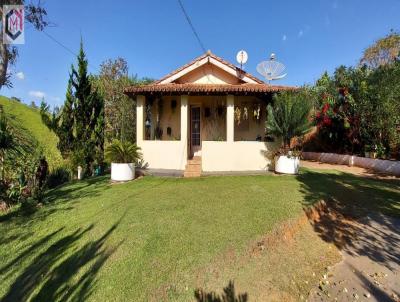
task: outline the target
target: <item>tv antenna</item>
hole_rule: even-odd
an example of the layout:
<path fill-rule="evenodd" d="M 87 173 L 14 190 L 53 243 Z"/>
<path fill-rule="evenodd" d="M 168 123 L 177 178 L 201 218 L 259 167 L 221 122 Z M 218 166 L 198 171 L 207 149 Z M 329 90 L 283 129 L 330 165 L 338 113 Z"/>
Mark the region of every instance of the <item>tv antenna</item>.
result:
<path fill-rule="evenodd" d="M 269 60 L 267 61 L 263 61 L 257 65 L 257 71 L 266 78 L 267 81 L 278 80 L 284 78 L 287 74 L 288 73 L 283 73 L 285 69 L 285 65 L 275 60 L 275 55 L 276 54 L 272 53 Z"/>
<path fill-rule="evenodd" d="M 246 51 L 244 50 L 240 50 L 237 54 L 236 59 L 239 64 L 240 64 L 240 69 L 244 69 L 241 67 L 246 63 L 248 59 L 248 55 Z"/>

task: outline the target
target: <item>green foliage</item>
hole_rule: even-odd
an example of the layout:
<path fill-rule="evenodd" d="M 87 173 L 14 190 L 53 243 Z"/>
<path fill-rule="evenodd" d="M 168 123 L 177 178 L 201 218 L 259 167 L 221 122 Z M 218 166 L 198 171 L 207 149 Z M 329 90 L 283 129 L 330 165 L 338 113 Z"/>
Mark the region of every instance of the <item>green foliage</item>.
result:
<path fill-rule="evenodd" d="M 72 179 L 72 174 L 69 168 L 65 167 L 57 167 L 56 169 L 52 170 L 49 174 L 47 178 L 46 184 L 47 188 L 51 189 L 68 182 Z"/>
<path fill-rule="evenodd" d="M 400 33 L 392 31 L 386 36 L 377 40 L 374 44 L 370 46 L 364 51 L 363 56 L 360 61 L 360 65 L 366 65 L 374 69 L 394 62 L 399 59 L 400 51 Z"/>
<path fill-rule="evenodd" d="M 136 146 L 136 145 L 126 141 L 120 141 L 116 139 L 106 148 L 105 154 L 106 158 L 109 162 L 118 163 L 134 163 L 141 158 L 140 147 Z"/>
<path fill-rule="evenodd" d="M 103 163 L 104 151 L 104 101 L 100 94 L 92 86 L 91 80 L 87 70 L 88 63 L 81 41 L 80 51 L 77 59 L 78 63 L 77 70 L 73 65 L 71 68 L 70 78 L 68 83 L 65 102 L 60 112 L 56 110 L 50 113 L 49 108 L 46 104 L 42 104 L 41 109 L 42 120 L 59 138 L 58 148 L 64 157 L 69 159 L 75 163 L 79 163 L 83 168 L 86 175 L 92 175 L 94 165 L 100 165 Z"/>
<path fill-rule="evenodd" d="M 148 78 L 139 78 L 136 76 L 129 76 L 128 71 L 128 65 L 125 59 L 121 58 L 117 58 L 113 60 L 109 59 L 103 62 L 100 67 L 101 70 L 99 75 L 91 77 L 92 82 L 104 99 L 105 103 L 105 136 L 106 142 L 110 142 L 114 139 L 118 139 L 122 141 L 126 140 L 132 142 L 136 142 L 136 111 L 135 100 L 133 100 L 124 94 L 124 89 L 129 86 L 134 85 L 146 84 L 153 81 Z"/>
<path fill-rule="evenodd" d="M 299 92 L 285 92 L 274 95 L 274 101 L 273 105 L 269 104 L 267 108 L 268 115 L 266 125 L 266 132 L 278 138 L 282 138 L 284 150 L 290 148 L 290 143 L 292 138 L 304 135 L 309 132 L 311 128 L 311 124 L 308 117 L 309 117 L 311 109 L 311 101 Z"/>
<path fill-rule="evenodd" d="M 333 76 L 329 77 L 326 73 L 317 81 L 314 91 L 318 100 L 315 120 L 318 130 L 319 139 L 324 151 L 344 153 L 348 152 L 361 154 L 365 151 L 379 151 L 380 157 L 385 157 L 390 150 L 395 151 L 400 145 L 398 126 L 400 122 L 400 67 L 400 61 L 395 61 L 391 64 L 379 66 L 375 69 L 370 69 L 365 66 L 355 68 L 342 66 L 336 69 Z"/>
<path fill-rule="evenodd" d="M 48 161 L 51 169 L 62 164 L 63 160 L 61 155 L 57 148 L 58 138 L 53 132 L 48 129 L 41 119 L 40 112 L 20 102 L 14 101 L 0 95 L 0 104 L 3 108 L 4 113 L 7 117 L 9 125 L 20 139 L 32 146 L 31 149 L 35 149 L 39 148 Z"/>

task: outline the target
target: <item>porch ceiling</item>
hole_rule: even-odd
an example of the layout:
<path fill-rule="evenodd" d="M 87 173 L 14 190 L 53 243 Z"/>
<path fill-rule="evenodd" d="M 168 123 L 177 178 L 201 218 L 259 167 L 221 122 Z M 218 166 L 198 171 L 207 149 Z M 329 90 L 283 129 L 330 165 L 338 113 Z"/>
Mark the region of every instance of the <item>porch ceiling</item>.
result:
<path fill-rule="evenodd" d="M 268 94 L 274 92 L 293 90 L 299 89 L 297 87 L 263 84 L 239 84 L 235 85 L 229 84 L 191 84 L 193 83 L 177 84 L 172 83 L 168 84 L 154 84 L 126 87 L 124 93 L 131 96 L 138 95 L 143 95 L 162 94 L 169 95 L 192 94 L 205 94 L 210 95 L 233 94 L 235 95 L 240 94 L 246 95 L 253 94 Z"/>

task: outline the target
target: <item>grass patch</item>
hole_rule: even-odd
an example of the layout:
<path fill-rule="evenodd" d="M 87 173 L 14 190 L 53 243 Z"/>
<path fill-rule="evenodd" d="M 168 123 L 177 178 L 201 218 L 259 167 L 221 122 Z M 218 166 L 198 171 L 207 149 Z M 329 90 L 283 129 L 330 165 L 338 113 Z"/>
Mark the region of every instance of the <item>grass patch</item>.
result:
<path fill-rule="evenodd" d="M 42 122 L 39 110 L 32 108 L 27 105 L 0 95 L 0 103 L 3 107 L 5 112 L 14 126 L 19 128 L 28 133 L 37 141 L 42 148 L 51 168 L 58 166 L 62 163 L 62 158 L 60 153 L 57 148 L 58 139 L 55 134 L 50 131 Z"/>
<path fill-rule="evenodd" d="M 335 173 L 320 174 L 312 171 L 305 171 L 300 177 L 282 176 L 259 176 L 211 177 L 196 179 L 180 179 L 147 177 L 130 183 L 110 185 L 107 177 L 95 178 L 70 184 L 49 192 L 47 196 L 48 204 L 29 217 L 21 216 L 16 211 L 0 218 L 1 245 L 0 254 L 0 296 L 5 301 L 31 300 L 38 301 L 80 300 L 84 299 L 108 301 L 125 300 L 136 301 L 163 300 L 186 301 L 192 299 L 196 287 L 213 288 L 212 283 L 221 289 L 231 279 L 238 282 L 240 292 L 248 292 L 250 300 L 260 296 L 266 288 L 273 288 L 293 296 L 307 292 L 310 285 L 293 285 L 293 279 L 302 280 L 304 274 L 310 275 L 314 270 L 317 275 L 334 257 L 327 256 L 332 245 L 324 242 L 306 225 L 304 231 L 296 237 L 293 244 L 270 250 L 257 260 L 246 258 L 249 247 L 281 223 L 299 216 L 304 205 L 312 203 L 323 195 L 324 186 L 311 199 L 313 186 L 325 181 L 330 185 L 325 194 L 331 194 L 329 190 L 341 191 L 341 187 L 330 179 Z M 350 184 L 379 189 L 364 190 L 355 195 L 358 199 L 371 199 L 371 193 L 377 201 L 389 197 L 399 207 L 400 190 L 385 182 L 346 176 Z M 241 261 L 235 263 L 220 260 L 232 253 Z M 263 284 L 254 286 L 256 280 Z"/>

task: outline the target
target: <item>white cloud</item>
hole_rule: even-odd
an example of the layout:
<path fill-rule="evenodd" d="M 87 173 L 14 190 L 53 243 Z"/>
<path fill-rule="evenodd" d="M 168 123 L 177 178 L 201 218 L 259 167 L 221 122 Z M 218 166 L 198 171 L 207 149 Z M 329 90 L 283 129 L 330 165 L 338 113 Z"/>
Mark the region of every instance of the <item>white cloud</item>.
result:
<path fill-rule="evenodd" d="M 300 30 L 298 33 L 298 38 L 301 38 L 302 37 L 304 33 L 303 30 Z"/>
<path fill-rule="evenodd" d="M 45 98 L 46 94 L 44 92 L 40 91 L 29 91 L 29 96 L 36 98 L 43 99 L 41 98 Z"/>
<path fill-rule="evenodd" d="M 284 34 L 282 37 L 282 41 L 286 41 L 287 40 L 287 36 Z"/>
<path fill-rule="evenodd" d="M 17 79 L 22 80 L 26 79 L 25 78 L 25 76 L 23 72 L 21 71 L 22 72 L 17 72 L 15 75 Z"/>

